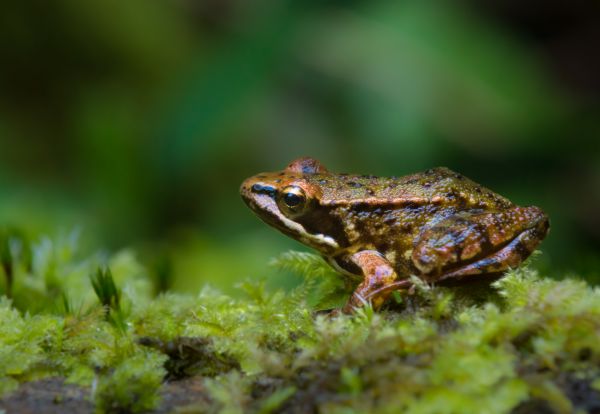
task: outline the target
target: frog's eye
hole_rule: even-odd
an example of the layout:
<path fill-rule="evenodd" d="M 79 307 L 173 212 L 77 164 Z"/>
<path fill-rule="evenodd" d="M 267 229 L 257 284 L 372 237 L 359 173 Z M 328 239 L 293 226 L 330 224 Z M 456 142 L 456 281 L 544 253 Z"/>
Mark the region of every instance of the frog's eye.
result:
<path fill-rule="evenodd" d="M 304 197 L 301 195 L 293 192 L 289 192 L 284 195 L 284 201 L 286 205 L 290 208 L 295 208 L 299 206 L 304 201 Z"/>
<path fill-rule="evenodd" d="M 297 186 L 288 186 L 281 191 L 280 205 L 290 212 L 296 214 L 301 212 L 305 209 L 307 199 L 304 191 L 301 187 Z"/>

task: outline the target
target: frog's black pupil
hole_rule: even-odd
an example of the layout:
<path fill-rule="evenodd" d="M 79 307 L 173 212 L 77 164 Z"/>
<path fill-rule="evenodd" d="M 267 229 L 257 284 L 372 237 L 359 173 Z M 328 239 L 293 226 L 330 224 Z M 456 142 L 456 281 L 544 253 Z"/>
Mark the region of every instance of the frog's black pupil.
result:
<path fill-rule="evenodd" d="M 292 193 L 286 193 L 284 197 L 284 200 L 286 204 L 290 207 L 295 207 L 302 203 L 303 199 L 303 197 L 299 195 Z"/>

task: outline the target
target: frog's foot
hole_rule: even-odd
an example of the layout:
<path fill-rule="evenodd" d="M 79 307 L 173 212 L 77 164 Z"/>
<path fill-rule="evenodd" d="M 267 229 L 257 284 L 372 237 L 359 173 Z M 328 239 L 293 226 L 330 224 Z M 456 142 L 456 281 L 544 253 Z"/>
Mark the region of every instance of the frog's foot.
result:
<path fill-rule="evenodd" d="M 356 309 L 369 304 L 375 309 L 379 309 L 393 290 L 398 289 L 398 287 L 393 287 L 397 282 L 397 275 L 392 266 L 378 251 L 366 250 L 354 254 L 351 259 L 362 271 L 364 279 L 357 288 L 342 310 L 345 313 L 351 313 Z"/>
<path fill-rule="evenodd" d="M 343 314 L 343 310 L 338 308 L 334 309 L 333 309 L 326 311 L 328 312 L 322 312 L 321 314 L 325 315 L 327 319 L 334 319 L 338 317 Z"/>
<path fill-rule="evenodd" d="M 549 227 L 547 216 L 537 207 L 516 207 L 506 211 L 493 213 L 457 215 L 441 222 L 424 233 L 416 245 L 412 256 L 415 267 L 432 282 L 454 278 L 460 278 L 468 275 L 498 273 L 517 266 L 531 254 L 546 235 Z"/>

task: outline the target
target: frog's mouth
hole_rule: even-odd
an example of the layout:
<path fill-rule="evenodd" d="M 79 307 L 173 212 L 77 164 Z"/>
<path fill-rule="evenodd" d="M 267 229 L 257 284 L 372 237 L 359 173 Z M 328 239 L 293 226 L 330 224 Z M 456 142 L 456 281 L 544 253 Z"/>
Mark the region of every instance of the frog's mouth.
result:
<path fill-rule="evenodd" d="M 309 232 L 299 223 L 292 220 L 284 215 L 280 210 L 276 202 L 277 194 L 277 190 L 272 186 L 266 183 L 247 180 L 242 184 L 240 191 L 243 200 L 258 217 L 266 223 L 276 228 L 281 232 L 313 248 L 330 253 L 339 250 L 339 245 L 332 237 L 318 233 L 314 234 Z"/>

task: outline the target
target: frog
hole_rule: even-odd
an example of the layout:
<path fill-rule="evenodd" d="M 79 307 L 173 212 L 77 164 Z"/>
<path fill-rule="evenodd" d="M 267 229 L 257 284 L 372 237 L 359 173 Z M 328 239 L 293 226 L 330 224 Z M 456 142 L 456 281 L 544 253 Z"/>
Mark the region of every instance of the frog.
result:
<path fill-rule="evenodd" d="M 430 168 L 425 171 L 403 176 L 382 177 L 366 174 L 332 173 L 319 161 L 310 157 L 302 157 L 294 160 L 282 171 L 260 173 L 243 181 L 240 188 L 241 197 L 250 209 L 267 224 L 318 252 L 340 274 L 356 280 L 358 284 L 340 312 L 348 314 L 366 306 L 379 310 L 394 291 L 405 292 L 414 289 L 415 280 L 431 284 L 460 284 L 476 280 L 497 280 L 509 270 L 516 268 L 531 255 L 549 232 L 549 218 L 541 208 L 534 206 L 521 207 L 470 179 L 445 167 Z"/>

